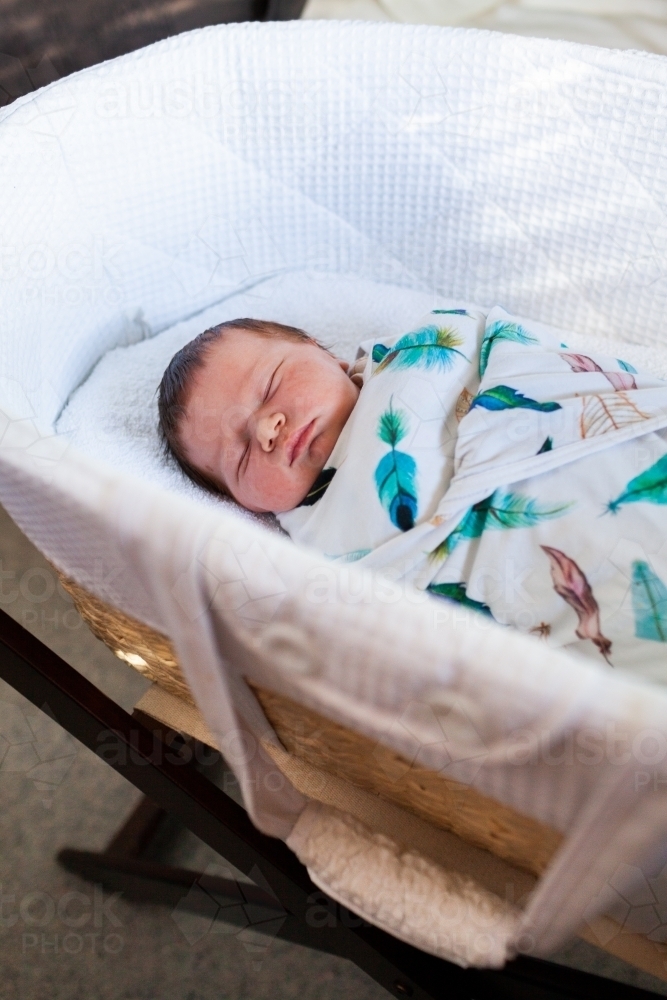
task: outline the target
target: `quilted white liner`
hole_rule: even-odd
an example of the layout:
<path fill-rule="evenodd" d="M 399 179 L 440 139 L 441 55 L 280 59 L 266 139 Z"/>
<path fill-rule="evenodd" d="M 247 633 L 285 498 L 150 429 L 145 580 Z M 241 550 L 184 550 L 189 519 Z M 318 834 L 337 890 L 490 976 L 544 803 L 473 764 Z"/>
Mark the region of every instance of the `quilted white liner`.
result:
<path fill-rule="evenodd" d="M 384 24 L 300 22 L 232 25 L 187 34 L 70 77 L 10 105 L 0 116 L 0 233 L 0 501 L 45 555 L 95 593 L 171 636 L 207 723 L 238 773 L 252 818 L 263 831 L 287 838 L 307 803 L 297 789 L 277 791 L 270 759 L 258 742 L 275 739 L 241 675 L 286 693 L 403 753 L 566 832 L 565 844 L 539 882 L 514 932 L 502 920 L 494 930 L 493 954 L 510 956 L 519 945 L 547 955 L 606 903 L 611 883 L 621 893 L 663 866 L 667 849 L 667 698 L 662 691 L 552 651 L 535 641 L 406 590 L 387 603 L 387 590 L 355 566 L 337 567 L 228 512 L 200 505 L 75 451 L 52 428 L 69 395 L 108 349 L 165 328 L 271 275 L 306 269 L 350 274 L 507 309 L 577 331 L 655 346 L 664 343 L 667 174 L 662 153 L 667 131 L 667 64 L 657 57 L 476 32 Z"/>

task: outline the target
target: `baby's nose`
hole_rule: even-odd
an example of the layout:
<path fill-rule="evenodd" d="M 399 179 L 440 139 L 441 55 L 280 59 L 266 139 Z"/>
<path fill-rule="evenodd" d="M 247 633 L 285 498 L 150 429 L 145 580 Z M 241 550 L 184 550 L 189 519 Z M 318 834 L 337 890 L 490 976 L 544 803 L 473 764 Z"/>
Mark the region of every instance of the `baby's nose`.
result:
<path fill-rule="evenodd" d="M 273 413 L 273 414 L 261 416 L 258 420 L 256 426 L 256 437 L 263 451 L 270 452 L 274 450 L 281 428 L 286 424 L 286 418 L 284 414 L 280 413 Z"/>

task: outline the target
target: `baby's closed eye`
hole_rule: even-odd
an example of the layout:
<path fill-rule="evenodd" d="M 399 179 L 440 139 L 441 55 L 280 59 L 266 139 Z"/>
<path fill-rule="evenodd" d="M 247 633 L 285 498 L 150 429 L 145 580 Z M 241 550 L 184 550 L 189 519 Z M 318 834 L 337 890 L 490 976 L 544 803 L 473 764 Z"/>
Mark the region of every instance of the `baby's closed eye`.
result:
<path fill-rule="evenodd" d="M 275 386 L 275 382 L 277 373 L 280 367 L 280 363 L 274 370 L 269 379 L 267 383 L 264 395 L 262 401 L 265 402 L 268 400 L 271 393 Z"/>

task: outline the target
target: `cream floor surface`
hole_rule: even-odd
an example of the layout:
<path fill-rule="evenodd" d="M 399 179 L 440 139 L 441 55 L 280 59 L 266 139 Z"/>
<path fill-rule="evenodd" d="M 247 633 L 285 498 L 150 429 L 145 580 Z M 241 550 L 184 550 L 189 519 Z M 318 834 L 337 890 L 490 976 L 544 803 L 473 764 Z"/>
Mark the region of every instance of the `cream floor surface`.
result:
<path fill-rule="evenodd" d="M 524 35 L 568 40 L 613 48 L 638 49 L 667 55 L 667 0 L 308 0 L 303 14 L 304 18 L 379 20 L 481 28 Z"/>
<path fill-rule="evenodd" d="M 349 962 L 274 939 L 241 940 L 237 928 L 151 904 L 139 905 L 113 898 L 59 867 L 54 856 L 64 846 L 100 851 L 141 794 L 92 752 L 75 742 L 49 715 L 48 704 L 41 712 L 0 680 L 0 997 L 4 1000 L 258 1000 L 378 1000 L 389 995 Z M 95 639 L 58 587 L 49 566 L 0 508 L 0 606 L 127 710 L 132 710 L 148 683 Z M 667 995 L 667 986 L 579 940 L 557 955 L 560 962 Z M 229 864 L 189 833 L 185 832 L 160 855 L 163 861 L 228 877 L 236 875 Z M 216 781 L 232 792 L 229 773 L 211 770 Z"/>

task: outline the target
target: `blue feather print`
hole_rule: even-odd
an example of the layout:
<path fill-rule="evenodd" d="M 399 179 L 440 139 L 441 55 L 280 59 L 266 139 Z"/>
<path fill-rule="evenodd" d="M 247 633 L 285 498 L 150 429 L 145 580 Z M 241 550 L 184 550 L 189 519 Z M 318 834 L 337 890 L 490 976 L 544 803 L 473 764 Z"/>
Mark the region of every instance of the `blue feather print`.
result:
<path fill-rule="evenodd" d="M 468 361 L 466 357 L 458 348 L 464 343 L 457 331 L 447 327 L 429 325 L 403 336 L 390 349 L 382 345 L 376 345 L 373 350 L 373 359 L 379 358 L 379 363 L 373 374 L 377 375 L 390 366 L 396 369 L 402 369 L 414 367 L 422 367 L 427 369 L 438 368 L 442 371 L 448 371 L 453 365 L 457 355 Z"/>
<path fill-rule="evenodd" d="M 469 315 L 466 309 L 435 309 L 431 311 L 434 314 L 446 314 L 466 316 Z"/>
<path fill-rule="evenodd" d="M 519 493 L 504 493 L 498 490 L 469 509 L 457 527 L 429 555 L 430 560 L 439 561 L 449 556 L 458 543 L 463 540 L 480 538 L 485 530 L 512 529 L 532 527 L 543 521 L 563 516 L 572 507 L 573 503 L 563 503 L 548 507 L 541 504 L 535 499 Z"/>
<path fill-rule="evenodd" d="M 617 359 L 617 363 L 622 370 L 632 374 L 637 374 L 637 370 L 629 363 L 621 359 Z"/>
<path fill-rule="evenodd" d="M 511 322 L 497 321 L 486 330 L 480 351 L 479 362 L 479 374 L 480 378 L 485 374 L 491 351 L 496 342 L 504 340 L 526 345 L 536 345 L 540 342 L 519 324 Z"/>
<path fill-rule="evenodd" d="M 372 351 L 372 361 L 379 364 L 390 351 L 391 349 L 381 344 L 374 344 Z"/>
<path fill-rule="evenodd" d="M 388 409 L 381 414 L 378 424 L 377 433 L 379 438 L 391 448 L 390 452 L 381 459 L 375 470 L 375 481 L 379 499 L 394 525 L 402 531 L 410 530 L 414 526 L 418 506 L 415 482 L 417 468 L 414 459 L 406 453 L 397 450 L 396 446 L 407 434 L 407 416 L 403 410 L 394 410 L 391 397 Z"/>
<path fill-rule="evenodd" d="M 562 408 L 560 404 L 550 401 L 542 403 L 525 396 L 511 387 L 503 385 L 498 385 L 481 393 L 473 399 L 470 409 L 481 407 L 491 411 L 519 408 L 529 409 L 544 412 L 552 412 Z"/>
<path fill-rule="evenodd" d="M 632 600 L 635 619 L 635 635 L 639 638 L 660 642 L 667 642 L 667 587 L 644 560 L 633 561 L 632 590 Z"/>

